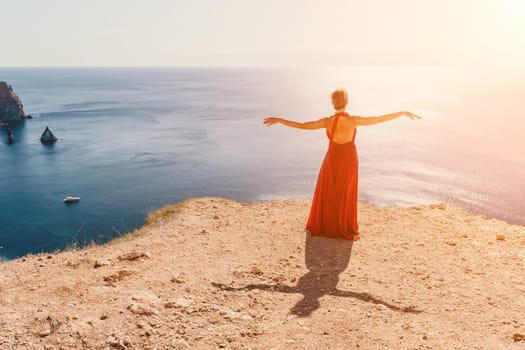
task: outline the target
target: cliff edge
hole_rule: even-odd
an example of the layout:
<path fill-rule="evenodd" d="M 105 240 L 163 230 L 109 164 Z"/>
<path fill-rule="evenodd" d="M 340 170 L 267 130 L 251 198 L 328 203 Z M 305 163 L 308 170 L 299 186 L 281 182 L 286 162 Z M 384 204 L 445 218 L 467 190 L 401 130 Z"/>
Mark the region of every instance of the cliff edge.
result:
<path fill-rule="evenodd" d="M 247 204 L 219 198 L 196 198 L 151 213 L 146 227 L 107 244 L 51 254 L 33 255 L 0 264 L 0 349 L 355 349 L 525 349 L 525 343 L 525 277 L 525 228 L 471 214 L 444 205 L 380 208 L 360 202 L 359 215 L 362 239 L 355 243 L 307 236 L 303 231 L 310 201 L 282 201 Z"/>

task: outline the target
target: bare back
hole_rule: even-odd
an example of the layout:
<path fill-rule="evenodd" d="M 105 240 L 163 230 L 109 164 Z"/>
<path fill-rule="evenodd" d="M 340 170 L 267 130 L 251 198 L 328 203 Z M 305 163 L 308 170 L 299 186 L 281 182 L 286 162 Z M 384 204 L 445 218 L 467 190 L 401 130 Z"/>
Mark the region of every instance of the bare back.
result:
<path fill-rule="evenodd" d="M 333 140 L 335 143 L 342 144 L 349 142 L 353 140 L 354 131 L 356 126 L 354 121 L 353 121 L 351 116 L 345 114 L 340 116 L 339 118 L 337 127 L 335 131 L 335 135 L 333 136 Z M 331 135 L 333 128 L 334 130 L 336 116 L 333 116 L 328 119 L 326 130 L 328 135 Z"/>

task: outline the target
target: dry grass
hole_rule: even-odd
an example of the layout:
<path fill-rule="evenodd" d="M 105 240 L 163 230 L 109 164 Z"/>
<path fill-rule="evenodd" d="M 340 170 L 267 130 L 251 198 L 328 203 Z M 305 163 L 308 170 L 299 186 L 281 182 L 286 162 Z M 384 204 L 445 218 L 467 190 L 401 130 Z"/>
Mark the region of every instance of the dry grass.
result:
<path fill-rule="evenodd" d="M 159 224 L 165 222 L 180 213 L 184 205 L 188 200 L 184 200 L 180 202 L 175 204 L 165 206 L 159 209 L 150 212 L 146 218 L 146 225 L 150 225 Z"/>
<path fill-rule="evenodd" d="M 128 233 L 122 234 L 119 233 L 119 237 L 118 237 L 104 244 L 108 244 L 110 245 L 123 242 L 130 241 L 136 238 L 145 234 L 147 226 L 161 224 L 167 221 L 180 213 L 184 205 L 188 200 L 184 200 L 179 203 L 168 205 L 150 212 L 148 214 L 145 221 L 146 222 L 144 227 L 135 230 Z"/>
<path fill-rule="evenodd" d="M 142 236 L 145 232 L 144 228 L 140 228 L 124 234 L 119 234 L 119 236 L 109 241 L 104 243 L 104 245 L 111 245 L 123 242 L 130 241 L 138 237 Z"/>

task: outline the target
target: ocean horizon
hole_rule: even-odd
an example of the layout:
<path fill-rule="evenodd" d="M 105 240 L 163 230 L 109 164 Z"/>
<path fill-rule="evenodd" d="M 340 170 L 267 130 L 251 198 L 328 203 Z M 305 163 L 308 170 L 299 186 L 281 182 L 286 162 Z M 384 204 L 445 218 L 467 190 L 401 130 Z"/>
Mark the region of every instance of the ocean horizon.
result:
<path fill-rule="evenodd" d="M 479 77 L 463 70 L 440 67 L 382 66 L 358 66 L 315 69 L 247 68 L 0 68 L 0 80 L 10 83 L 23 102 L 25 111 L 34 118 L 12 128 L 16 142 L 8 146 L 5 133 L 0 134 L 0 257 L 11 259 L 31 253 L 55 251 L 74 244 L 103 243 L 142 226 L 148 211 L 192 197 L 207 196 L 225 197 L 248 202 L 282 199 L 310 199 L 328 141 L 323 130 L 305 131 L 276 126 L 266 127 L 261 122 L 266 115 L 277 115 L 291 120 L 308 121 L 331 115 L 330 92 L 344 86 L 350 93 L 348 113 L 369 116 L 405 110 L 421 115 L 424 119 L 416 121 L 403 118 L 379 125 L 358 128 L 356 141 L 359 157 L 359 200 L 380 206 L 408 206 L 443 202 L 474 213 L 520 225 L 525 224 L 525 189 L 522 185 L 525 176 L 524 139 L 520 136 L 525 127 L 525 107 L 520 103 L 521 91 L 515 82 L 494 77 L 489 87 L 480 88 Z M 48 126 L 60 140 L 52 146 L 41 145 L 39 137 Z M 66 205 L 61 201 L 68 196 L 80 196 L 80 203 Z"/>

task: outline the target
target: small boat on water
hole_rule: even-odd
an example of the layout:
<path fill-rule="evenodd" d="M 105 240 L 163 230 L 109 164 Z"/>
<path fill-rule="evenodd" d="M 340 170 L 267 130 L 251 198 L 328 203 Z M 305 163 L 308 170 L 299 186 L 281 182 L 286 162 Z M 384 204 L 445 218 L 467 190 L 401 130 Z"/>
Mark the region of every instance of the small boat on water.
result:
<path fill-rule="evenodd" d="M 40 138 L 40 141 L 45 144 L 52 144 L 56 142 L 58 140 L 48 127 L 47 126 Z"/>
<path fill-rule="evenodd" d="M 67 204 L 72 203 L 79 202 L 80 198 L 81 197 L 73 197 L 69 196 L 65 198 L 64 198 L 63 202 Z"/>

